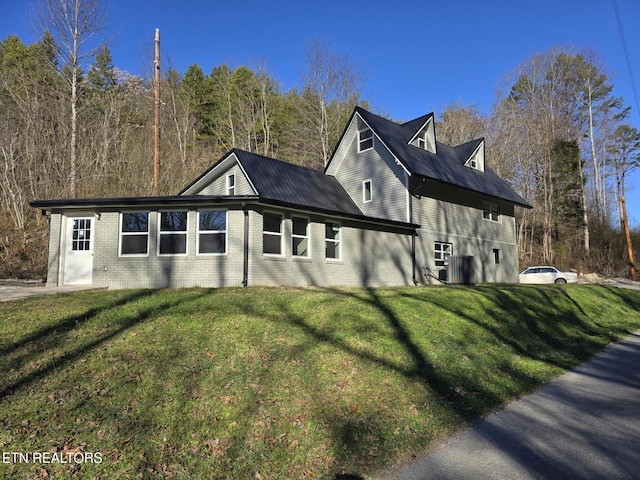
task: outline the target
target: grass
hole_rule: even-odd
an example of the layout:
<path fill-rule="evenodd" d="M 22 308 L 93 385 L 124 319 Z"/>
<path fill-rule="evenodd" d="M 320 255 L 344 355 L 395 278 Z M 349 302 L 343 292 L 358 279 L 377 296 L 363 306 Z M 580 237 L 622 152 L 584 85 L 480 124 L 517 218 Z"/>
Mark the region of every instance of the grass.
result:
<path fill-rule="evenodd" d="M 0 449 L 4 455 L 13 452 L 100 453 L 102 463 L 0 463 L 0 478 L 179 478 L 272 479 L 366 477 L 391 464 L 438 443 L 476 419 L 537 388 L 623 336 L 640 328 L 640 293 L 597 286 L 480 286 L 471 288 L 315 289 L 278 288 L 93 291 L 0 304 Z"/>

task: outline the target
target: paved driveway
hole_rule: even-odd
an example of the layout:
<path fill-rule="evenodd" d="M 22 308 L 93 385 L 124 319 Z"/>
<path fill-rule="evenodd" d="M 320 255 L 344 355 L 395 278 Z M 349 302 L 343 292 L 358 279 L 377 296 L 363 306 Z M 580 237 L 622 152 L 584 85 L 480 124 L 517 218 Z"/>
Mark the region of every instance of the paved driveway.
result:
<path fill-rule="evenodd" d="M 67 293 L 85 290 L 89 290 L 98 288 L 89 285 L 67 286 L 58 287 L 30 286 L 16 286 L 10 285 L 8 286 L 0 286 L 0 302 L 25 299 L 28 298 L 60 293 Z"/>
<path fill-rule="evenodd" d="M 475 479 L 640 479 L 640 330 L 537 392 L 518 401 L 452 440 L 432 454 L 408 466 L 399 472 L 381 478 L 398 480 L 451 479 L 461 480 Z"/>

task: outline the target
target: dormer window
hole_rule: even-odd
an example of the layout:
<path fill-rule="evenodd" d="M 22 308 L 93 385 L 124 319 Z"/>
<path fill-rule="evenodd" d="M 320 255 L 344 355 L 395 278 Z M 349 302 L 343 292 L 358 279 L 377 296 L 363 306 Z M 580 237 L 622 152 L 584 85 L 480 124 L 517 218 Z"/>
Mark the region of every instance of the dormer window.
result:
<path fill-rule="evenodd" d="M 367 128 L 359 131 L 358 134 L 358 152 L 362 152 L 369 149 L 373 148 L 373 133 L 371 129 Z"/>
<path fill-rule="evenodd" d="M 412 139 L 409 143 L 414 146 L 432 153 L 436 154 L 436 147 L 435 132 L 432 117 L 427 122 L 421 129 Z"/>
<path fill-rule="evenodd" d="M 484 171 L 484 140 L 478 146 L 474 152 L 465 163 L 465 166 L 480 171 Z"/>

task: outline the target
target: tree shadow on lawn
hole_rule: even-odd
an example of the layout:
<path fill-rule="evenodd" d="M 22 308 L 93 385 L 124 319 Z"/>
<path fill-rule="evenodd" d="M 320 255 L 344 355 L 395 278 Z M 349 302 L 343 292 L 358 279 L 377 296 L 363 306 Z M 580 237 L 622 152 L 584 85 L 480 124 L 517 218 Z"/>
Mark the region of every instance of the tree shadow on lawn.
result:
<path fill-rule="evenodd" d="M 300 313 L 294 311 L 291 304 L 282 302 L 275 310 L 276 316 L 266 311 L 247 305 L 244 311 L 249 315 L 254 315 L 276 323 L 286 323 L 302 331 L 309 340 L 309 344 L 327 344 L 336 349 L 373 365 L 382 367 L 411 381 L 418 381 L 432 391 L 444 407 L 453 413 L 460 425 L 473 418 L 476 414 L 464 392 L 456 391 L 455 386 L 432 365 L 428 356 L 414 339 L 411 332 L 404 325 L 400 315 L 378 293 L 377 289 L 370 288 L 363 290 L 323 289 L 319 291 L 342 297 L 347 297 L 369 306 L 384 318 L 396 342 L 401 345 L 411 362 L 408 366 L 382 354 L 375 353 L 376 348 L 367 348 L 367 345 L 353 345 L 340 335 L 340 331 L 335 324 L 314 325 Z M 333 438 L 333 448 L 336 459 L 334 471 L 358 459 L 359 464 L 367 464 L 377 468 L 389 461 L 395 461 L 392 445 L 387 449 L 389 439 L 381 433 L 381 423 L 389 423 L 389 419 L 368 416 L 364 417 L 356 412 L 346 412 L 330 415 L 318 404 L 315 411 L 327 426 Z M 500 400 L 473 379 L 465 380 L 475 394 L 496 403 Z"/>
<path fill-rule="evenodd" d="M 143 290 L 132 292 L 106 305 L 88 309 L 84 312 L 67 317 L 54 324 L 36 330 L 23 338 L 4 347 L 0 351 L 2 356 L 1 369 L 4 373 L 23 369 L 24 365 L 36 361 L 34 370 L 18 373 L 18 377 L 0 386 L 0 400 L 41 379 L 61 368 L 76 361 L 99 346 L 137 325 L 146 321 L 159 311 L 187 301 L 190 297 L 185 295 L 179 296 L 180 300 L 161 301 L 143 310 L 137 311 L 133 314 L 121 314 L 111 322 L 104 322 L 104 328 L 95 326 L 96 331 L 80 344 L 77 338 L 72 339 L 67 343 L 76 347 L 62 354 L 57 354 L 58 351 L 64 352 L 64 347 L 73 332 L 84 330 L 92 320 L 111 311 L 115 311 L 126 304 L 156 295 L 162 295 L 156 290 Z"/>

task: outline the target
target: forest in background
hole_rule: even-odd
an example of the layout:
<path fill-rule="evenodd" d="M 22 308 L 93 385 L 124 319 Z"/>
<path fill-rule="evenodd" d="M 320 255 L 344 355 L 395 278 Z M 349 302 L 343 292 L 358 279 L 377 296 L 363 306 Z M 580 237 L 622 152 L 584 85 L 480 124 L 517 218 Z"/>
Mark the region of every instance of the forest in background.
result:
<path fill-rule="evenodd" d="M 631 275 L 628 240 L 639 246 L 640 234 L 637 227 L 626 236 L 623 226 L 625 179 L 640 163 L 640 132 L 628 123 L 629 109 L 622 98 L 613 96 L 613 83 L 601 60 L 592 51 L 557 48 L 524 60 L 516 72 L 507 73 L 490 114 L 481 114 L 474 105 L 451 104 L 437 114 L 436 140 L 452 146 L 485 136 L 487 164 L 534 206 L 533 210 L 516 209 L 520 265 L 553 263 L 562 268 L 613 275 Z M 29 45 L 12 35 L 0 43 L 0 278 L 42 278 L 47 274 L 48 220 L 27 203 L 36 199 L 131 196 L 148 196 L 153 192 L 154 126 L 154 79 L 133 75 L 114 66 L 107 44 L 86 52 L 67 32 L 71 19 L 47 10 L 41 40 Z M 160 87 L 161 176 L 160 195 L 173 195 L 234 147 L 321 170 L 328 161 L 356 104 L 368 108 L 362 73 L 354 63 L 321 40 L 307 44 L 307 64 L 298 86 L 287 91 L 263 66 L 191 65 L 184 73 L 171 69 L 163 72 Z M 91 20 L 75 31 L 79 37 L 101 31 L 100 10 L 84 10 Z M 95 4 L 81 0 L 67 0 L 87 8 Z M 55 4 L 55 0 L 43 0 L 44 6 Z"/>

